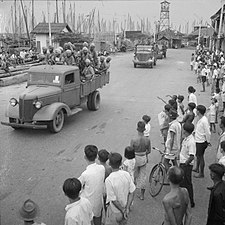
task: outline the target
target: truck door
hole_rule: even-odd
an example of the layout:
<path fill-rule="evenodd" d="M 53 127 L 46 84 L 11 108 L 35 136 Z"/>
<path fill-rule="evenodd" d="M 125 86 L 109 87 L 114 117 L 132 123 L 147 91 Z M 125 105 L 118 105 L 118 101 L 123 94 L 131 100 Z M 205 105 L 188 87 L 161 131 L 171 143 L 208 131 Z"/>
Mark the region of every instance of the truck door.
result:
<path fill-rule="evenodd" d="M 78 71 L 74 71 L 76 72 L 69 73 L 65 75 L 64 82 L 62 97 L 62 102 L 63 102 L 69 106 L 69 107 L 73 107 L 80 104 L 80 82 L 76 79 L 75 78 L 75 73 Z"/>

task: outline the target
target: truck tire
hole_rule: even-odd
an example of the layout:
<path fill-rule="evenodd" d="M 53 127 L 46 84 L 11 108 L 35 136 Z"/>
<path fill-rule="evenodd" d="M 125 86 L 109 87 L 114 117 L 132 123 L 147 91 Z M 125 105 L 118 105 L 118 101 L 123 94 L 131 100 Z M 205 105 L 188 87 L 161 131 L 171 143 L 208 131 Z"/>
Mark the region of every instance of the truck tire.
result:
<path fill-rule="evenodd" d="M 9 117 L 9 122 L 12 123 L 17 123 L 18 122 L 17 119 Z M 16 130 L 21 129 L 20 127 L 11 126 L 12 128 Z"/>
<path fill-rule="evenodd" d="M 89 94 L 87 102 L 87 108 L 92 111 L 95 111 L 99 109 L 100 105 L 100 93 L 99 91 L 95 91 L 93 92 L 90 94 Z"/>
<path fill-rule="evenodd" d="M 50 121 L 48 125 L 48 130 L 49 128 L 50 132 L 55 133 L 57 133 L 61 131 L 63 127 L 64 121 L 64 113 L 62 109 L 58 111 L 55 117 L 52 121 Z"/>

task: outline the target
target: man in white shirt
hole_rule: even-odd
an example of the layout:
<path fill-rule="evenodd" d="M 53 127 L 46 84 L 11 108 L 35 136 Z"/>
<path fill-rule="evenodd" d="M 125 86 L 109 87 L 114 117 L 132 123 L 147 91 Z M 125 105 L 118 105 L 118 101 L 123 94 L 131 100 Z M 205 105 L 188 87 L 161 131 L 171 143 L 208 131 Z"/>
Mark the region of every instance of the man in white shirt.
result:
<path fill-rule="evenodd" d="M 105 181 L 107 198 L 106 201 L 108 205 L 106 219 L 106 225 L 124 224 L 126 220 L 133 200 L 135 188 L 135 186 L 130 175 L 127 171 L 121 170 L 120 171 L 120 167 L 122 162 L 122 156 L 118 153 L 111 153 L 109 156 L 109 164 L 112 168 L 112 173 L 107 177 Z"/>
<path fill-rule="evenodd" d="M 86 169 L 81 175 L 78 179 L 79 179 L 82 185 L 81 197 L 84 197 L 88 199 L 92 205 L 93 209 L 94 216 L 93 221 L 95 225 L 101 225 L 101 214 L 103 206 L 104 181 L 105 177 L 105 169 L 103 165 L 99 165 L 95 163 L 96 157 L 97 159 L 98 150 L 96 146 L 92 145 L 87 145 L 84 150 L 85 154 L 85 160 L 87 161 L 88 165 Z"/>
<path fill-rule="evenodd" d="M 193 177 L 197 178 L 203 178 L 204 176 L 204 171 L 205 163 L 204 156 L 205 150 L 210 143 L 210 137 L 211 135 L 210 128 L 207 117 L 204 115 L 206 111 L 206 110 L 205 106 L 201 105 L 198 105 L 197 108 L 197 115 L 199 120 L 198 121 L 196 125 L 195 133 L 196 149 L 196 158 L 197 156 L 196 164 L 196 168 L 192 170 L 195 172 L 200 174 Z"/>
<path fill-rule="evenodd" d="M 171 156 L 165 155 L 164 160 L 164 164 L 166 168 L 167 172 L 170 166 L 169 164 L 170 160 L 171 160 L 174 166 L 177 166 L 177 160 L 176 160 L 179 154 L 181 139 L 181 124 L 177 121 L 177 117 L 178 117 L 177 111 L 173 110 L 170 110 L 169 115 L 170 121 L 168 133 L 165 145 L 166 149 L 166 153 L 170 153 L 175 155 Z"/>
<path fill-rule="evenodd" d="M 66 210 L 65 221 L 64 225 L 76 225 L 80 224 L 85 225 L 92 225 L 93 214 L 92 210 L 92 206 L 89 200 L 85 198 L 79 196 L 79 194 L 81 190 L 81 183 L 78 179 L 74 178 L 69 178 L 64 182 L 63 186 L 63 190 L 65 194 L 68 198 L 70 202 L 71 203 L 67 205 L 65 209 Z"/>
<path fill-rule="evenodd" d="M 192 133 L 194 130 L 194 125 L 191 123 L 185 123 L 183 126 L 183 134 L 185 138 L 183 139 L 180 155 L 180 167 L 183 169 L 184 173 L 184 177 L 181 183 L 180 182 L 180 187 L 184 187 L 187 188 L 189 195 L 192 209 L 195 205 L 194 200 L 193 188 L 192 181 L 192 170 L 194 162 L 194 157 L 196 153 L 196 145 L 194 137 L 192 134 Z"/>

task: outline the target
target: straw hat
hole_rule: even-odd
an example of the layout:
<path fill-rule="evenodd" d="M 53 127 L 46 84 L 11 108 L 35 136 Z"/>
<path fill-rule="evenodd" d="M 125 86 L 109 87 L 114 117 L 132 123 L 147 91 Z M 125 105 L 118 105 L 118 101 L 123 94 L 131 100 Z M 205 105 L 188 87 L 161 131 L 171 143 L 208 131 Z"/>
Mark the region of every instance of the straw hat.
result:
<path fill-rule="evenodd" d="M 31 221 L 38 216 L 40 211 L 39 212 L 39 208 L 37 204 L 33 201 L 31 199 L 27 199 L 23 204 L 20 210 L 19 209 L 19 213 L 21 217 L 24 221 Z"/>

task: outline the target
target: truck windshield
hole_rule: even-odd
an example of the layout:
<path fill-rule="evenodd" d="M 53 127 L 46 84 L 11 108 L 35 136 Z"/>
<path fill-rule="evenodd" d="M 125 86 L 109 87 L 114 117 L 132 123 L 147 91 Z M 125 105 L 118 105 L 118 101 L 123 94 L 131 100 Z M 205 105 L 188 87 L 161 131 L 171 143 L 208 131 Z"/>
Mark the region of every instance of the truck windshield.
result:
<path fill-rule="evenodd" d="M 60 75 L 58 74 L 52 74 L 48 73 L 50 74 L 34 73 L 34 72 L 29 74 L 29 82 L 33 83 L 44 84 L 56 84 L 54 85 L 60 84 Z"/>
<path fill-rule="evenodd" d="M 137 46 L 137 51 L 147 51 L 151 52 L 152 48 L 151 50 L 151 46 Z"/>

